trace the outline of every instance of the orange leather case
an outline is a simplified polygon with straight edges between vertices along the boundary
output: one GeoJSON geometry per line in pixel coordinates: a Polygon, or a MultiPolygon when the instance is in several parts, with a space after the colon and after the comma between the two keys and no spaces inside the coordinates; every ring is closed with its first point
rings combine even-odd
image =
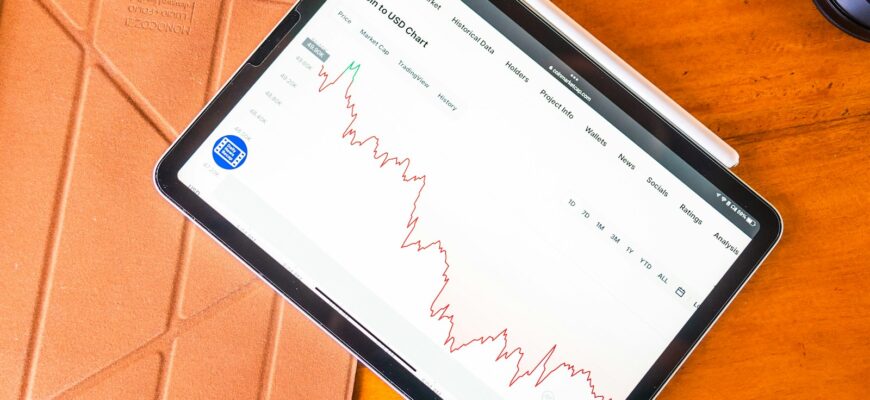
{"type": "Polygon", "coordinates": [[[355,365],[353,358],[179,214],[155,192],[151,179],[153,166],[162,152],[292,4],[288,2],[265,0],[0,0],[0,273],[0,398],[175,398],[350,399],[355,365]]]}

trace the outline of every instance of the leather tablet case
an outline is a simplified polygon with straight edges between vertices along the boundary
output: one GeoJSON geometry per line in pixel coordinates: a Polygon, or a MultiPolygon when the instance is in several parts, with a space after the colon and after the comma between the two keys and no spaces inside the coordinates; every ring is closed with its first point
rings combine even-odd
{"type": "Polygon", "coordinates": [[[121,398],[346,399],[352,396],[355,361],[344,350],[161,199],[152,184],[152,169],[163,151],[292,4],[274,0],[0,0],[0,231],[0,398],[121,398]]]}

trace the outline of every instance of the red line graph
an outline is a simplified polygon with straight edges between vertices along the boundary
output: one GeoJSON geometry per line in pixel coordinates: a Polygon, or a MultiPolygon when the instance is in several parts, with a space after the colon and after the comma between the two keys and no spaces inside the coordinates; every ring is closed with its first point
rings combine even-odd
{"type": "Polygon", "coordinates": [[[451,268],[448,258],[448,253],[441,240],[435,240],[425,244],[422,240],[413,240],[412,236],[420,218],[417,213],[417,203],[425,191],[427,175],[410,175],[411,158],[391,155],[388,151],[381,151],[381,139],[376,136],[359,136],[354,126],[357,119],[356,105],[352,99],[351,90],[361,65],[353,62],[332,81],[322,65],[318,76],[322,81],[317,92],[322,93],[337,83],[348,73],[352,74],[344,92],[345,106],[350,116],[350,121],[341,136],[342,139],[349,139],[348,143],[352,146],[362,147],[371,142],[374,146],[372,155],[374,160],[379,162],[380,168],[390,165],[404,168],[402,172],[402,178],[405,183],[420,184],[406,228],[407,233],[400,248],[414,248],[418,253],[434,247],[443,256],[444,268],[442,274],[443,284],[430,306],[430,317],[448,321],[451,325],[443,345],[448,345],[451,353],[455,352],[475,343],[483,344],[502,340],[504,344],[495,361],[506,360],[518,354],[516,371],[507,386],[512,386],[523,378],[531,376],[540,370],[534,386],[538,386],[558,371],[564,369],[570,377],[583,376],[593,397],[604,400],[605,396],[596,393],[595,386],[592,382],[590,371],[578,368],[567,362],[560,362],[552,359],[558,346],[554,344],[548,351],[532,368],[523,370],[521,366],[525,354],[521,346],[513,346],[509,344],[509,328],[504,328],[493,335],[484,335],[459,344],[453,334],[454,326],[454,315],[450,314],[450,303],[440,307],[436,305],[450,282],[449,272],[451,268]],[[556,363],[555,367],[550,368],[549,363],[556,363]]]}

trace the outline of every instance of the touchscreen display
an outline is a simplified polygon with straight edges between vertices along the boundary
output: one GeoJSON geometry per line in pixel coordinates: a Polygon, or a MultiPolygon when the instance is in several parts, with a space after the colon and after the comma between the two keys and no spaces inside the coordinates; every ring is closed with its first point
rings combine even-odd
{"type": "Polygon", "coordinates": [[[449,399],[562,399],[623,398],[629,394],[756,234],[758,223],[568,66],[486,1],[414,0],[326,0],[179,172],[180,180],[299,279],[345,313],[435,392],[449,399]]]}

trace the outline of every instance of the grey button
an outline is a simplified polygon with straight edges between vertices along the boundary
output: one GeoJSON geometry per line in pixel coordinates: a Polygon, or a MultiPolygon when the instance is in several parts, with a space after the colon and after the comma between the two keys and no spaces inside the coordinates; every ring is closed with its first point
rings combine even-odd
{"type": "Polygon", "coordinates": [[[303,43],[303,46],[307,49],[319,59],[323,62],[326,62],[330,55],[323,49],[313,41],[309,38],[306,38],[303,43]]]}

